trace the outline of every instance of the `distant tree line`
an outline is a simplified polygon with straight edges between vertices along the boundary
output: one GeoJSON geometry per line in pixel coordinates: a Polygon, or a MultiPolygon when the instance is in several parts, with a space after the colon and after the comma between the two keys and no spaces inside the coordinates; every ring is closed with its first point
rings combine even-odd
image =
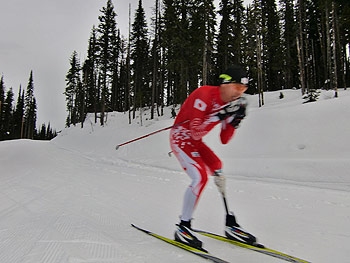
{"type": "Polygon", "coordinates": [[[50,140],[56,136],[56,131],[52,130],[49,123],[48,125],[44,124],[37,130],[36,126],[37,116],[37,106],[34,94],[34,88],[33,73],[31,70],[26,91],[20,85],[16,105],[13,105],[14,101],[14,94],[12,88],[6,91],[4,80],[4,76],[1,77],[0,84],[0,141],[6,140],[27,138],[28,139],[50,140]]]}
{"type": "Polygon", "coordinates": [[[81,65],[75,50],[70,59],[70,68],[66,76],[67,126],[83,123],[87,113],[95,114],[95,122],[99,121],[103,126],[110,111],[128,112],[130,121],[135,118],[136,110],[148,106],[151,110],[151,118],[162,115],[164,106],[181,104],[192,91],[201,85],[215,84],[218,75],[230,64],[241,64],[246,67],[250,80],[248,93],[259,94],[260,107],[264,104],[263,92],[295,88],[300,89],[303,95],[314,94],[318,88],[334,90],[334,97],[338,96],[338,88],[346,88],[350,83],[350,0],[253,0],[252,4],[244,8],[242,0],[221,0],[217,11],[212,0],[155,0],[151,26],[147,25],[144,8],[139,0],[132,24],[129,6],[129,33],[127,37],[121,36],[120,31],[117,27],[115,10],[111,0],[107,0],[107,5],[100,10],[99,23],[97,27],[93,26],[88,43],[87,57],[81,65]]]}

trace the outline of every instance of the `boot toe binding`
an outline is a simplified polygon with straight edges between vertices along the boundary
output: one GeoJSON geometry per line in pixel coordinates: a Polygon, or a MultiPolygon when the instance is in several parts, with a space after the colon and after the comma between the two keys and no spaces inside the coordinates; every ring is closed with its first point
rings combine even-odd
{"type": "Polygon", "coordinates": [[[202,250],[202,243],[191,231],[191,230],[185,227],[178,225],[178,227],[175,233],[175,240],[182,243],[200,250],[202,250]]]}

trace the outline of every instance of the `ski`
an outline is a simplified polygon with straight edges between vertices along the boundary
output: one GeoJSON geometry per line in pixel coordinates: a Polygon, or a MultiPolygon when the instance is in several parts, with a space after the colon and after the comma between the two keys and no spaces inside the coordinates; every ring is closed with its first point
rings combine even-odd
{"type": "Polygon", "coordinates": [[[297,262],[310,263],[309,261],[303,260],[283,253],[278,251],[267,248],[260,244],[258,244],[255,246],[251,245],[241,242],[232,240],[220,235],[205,231],[192,229],[194,230],[193,231],[199,234],[212,238],[232,244],[241,247],[268,255],[274,257],[290,262],[297,262]]]}
{"type": "Polygon", "coordinates": [[[149,231],[145,229],[139,227],[133,224],[131,224],[131,226],[147,234],[165,242],[172,245],[185,250],[191,253],[216,263],[228,263],[230,262],[226,261],[214,256],[208,252],[204,250],[200,250],[187,245],[177,241],[167,238],[149,231]]]}

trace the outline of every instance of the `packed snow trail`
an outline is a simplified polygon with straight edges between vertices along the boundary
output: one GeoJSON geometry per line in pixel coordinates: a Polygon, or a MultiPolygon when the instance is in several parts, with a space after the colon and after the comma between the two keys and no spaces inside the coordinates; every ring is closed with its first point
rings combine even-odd
{"type": "Polygon", "coordinates": [[[171,237],[173,228],[177,218],[177,209],[171,209],[172,203],[180,204],[178,198],[170,198],[170,203],[159,197],[175,197],[179,194],[174,188],[170,177],[184,177],[179,173],[174,171],[164,175],[154,175],[154,171],[148,172],[141,167],[128,166],[120,167],[105,164],[66,150],[60,149],[48,142],[24,141],[2,142],[1,148],[2,164],[1,189],[0,236],[0,262],[163,262],[191,262],[194,257],[175,249],[165,247],[144,237],[130,228],[130,221],[144,222],[148,225],[156,226],[171,237]],[[13,162],[15,158],[17,166],[13,170],[13,162]],[[153,253],[149,252],[153,247],[153,253]]]}
{"type": "MultiPolygon", "coordinates": [[[[187,183],[187,177],[180,172],[157,168],[141,167],[121,161],[122,166],[111,165],[57,147],[49,142],[18,141],[1,143],[2,167],[0,193],[1,198],[0,227],[0,262],[165,262],[191,262],[194,257],[150,240],[129,228],[130,222],[138,222],[151,228],[156,227],[163,234],[171,237],[181,204],[181,191],[187,183]],[[16,159],[16,167],[11,161],[16,159]]],[[[289,185],[282,185],[236,179],[229,177],[228,184],[230,203],[237,212],[240,222],[256,234],[264,244],[316,262],[328,262],[323,257],[313,260],[316,255],[339,251],[339,262],[347,250],[346,245],[350,238],[343,233],[348,222],[349,194],[341,191],[334,191],[289,185]],[[338,242],[328,242],[326,248],[314,255],[318,247],[324,247],[325,234],[331,239],[336,238],[338,242]],[[330,224],[333,215],[337,215],[337,224],[330,224]]],[[[215,186],[210,182],[196,213],[198,219],[193,222],[196,226],[221,233],[224,220],[224,210],[215,186]]],[[[229,261],[252,262],[280,262],[262,255],[252,255],[248,252],[204,239],[206,248],[221,255],[229,261]]]]}

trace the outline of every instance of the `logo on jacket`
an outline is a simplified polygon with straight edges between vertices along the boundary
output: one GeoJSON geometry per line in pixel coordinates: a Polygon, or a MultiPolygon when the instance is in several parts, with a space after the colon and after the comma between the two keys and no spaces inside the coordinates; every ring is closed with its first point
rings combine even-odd
{"type": "Polygon", "coordinates": [[[207,104],[201,100],[200,99],[196,99],[194,103],[194,108],[195,108],[201,111],[205,111],[207,107],[207,104]]]}

